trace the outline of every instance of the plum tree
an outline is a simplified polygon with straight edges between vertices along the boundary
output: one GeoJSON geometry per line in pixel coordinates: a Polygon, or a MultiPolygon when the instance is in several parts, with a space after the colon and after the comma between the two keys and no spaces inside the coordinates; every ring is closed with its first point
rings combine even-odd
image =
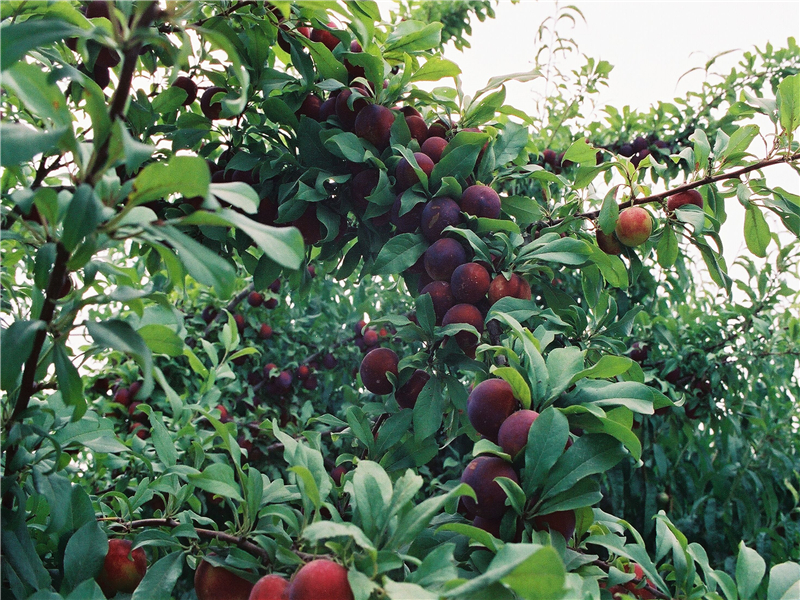
{"type": "Polygon", "coordinates": [[[220,101],[213,102],[214,97],[218,94],[227,92],[223,87],[213,86],[206,89],[206,90],[201,97],[200,104],[202,113],[211,121],[219,119],[222,111],[222,105],[220,101]]]}

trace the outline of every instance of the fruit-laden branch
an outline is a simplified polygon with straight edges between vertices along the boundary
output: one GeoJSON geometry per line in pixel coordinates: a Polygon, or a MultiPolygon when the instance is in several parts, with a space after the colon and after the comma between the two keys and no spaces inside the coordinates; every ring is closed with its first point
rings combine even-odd
{"type": "MultiPolygon", "coordinates": [[[[619,203],[619,210],[633,206],[646,204],[660,201],[670,196],[716,182],[738,178],[746,174],[772,165],[793,163],[800,160],[800,152],[793,155],[763,160],[748,166],[729,172],[703,178],[663,192],[619,203]]],[[[555,226],[566,220],[566,216],[555,220],[539,221],[531,226],[531,230],[555,226]]],[[[569,218],[586,219],[596,219],[600,213],[600,209],[577,214],[569,218]]]]}

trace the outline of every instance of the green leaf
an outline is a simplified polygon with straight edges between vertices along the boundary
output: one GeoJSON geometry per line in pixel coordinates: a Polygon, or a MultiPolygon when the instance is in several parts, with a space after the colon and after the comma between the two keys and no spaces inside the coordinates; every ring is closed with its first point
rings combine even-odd
{"type": "Polygon", "coordinates": [[[434,435],[441,425],[443,416],[444,402],[441,385],[438,378],[433,377],[426,382],[419,395],[413,409],[414,435],[418,443],[434,435]]]}
{"type": "Polygon", "coordinates": [[[56,148],[59,140],[68,129],[64,127],[50,131],[42,131],[22,124],[10,123],[0,123],[0,136],[3,142],[0,148],[0,166],[5,167],[26,163],[39,154],[46,153],[56,148]]]}
{"type": "Polygon", "coordinates": [[[227,464],[219,463],[213,463],[207,467],[200,473],[189,473],[187,476],[188,481],[197,487],[210,493],[242,502],[243,500],[239,486],[236,481],[232,467],[227,464]]]}
{"type": "Polygon", "coordinates": [[[243,111],[246,105],[247,101],[246,91],[248,90],[250,81],[248,72],[243,64],[234,44],[221,32],[201,27],[191,26],[199,34],[202,39],[211,42],[211,45],[221,49],[226,52],[229,60],[229,68],[239,81],[241,94],[238,98],[222,100],[223,107],[223,118],[226,114],[233,115],[238,115],[243,111]]]}
{"type": "Polygon", "coordinates": [[[493,375],[502,379],[509,383],[512,388],[514,397],[520,401],[523,409],[530,409],[531,405],[531,390],[524,378],[517,370],[512,367],[500,367],[492,370],[493,375]]]}
{"type": "Polygon", "coordinates": [[[708,165],[708,160],[710,153],[710,144],[704,131],[700,129],[696,129],[689,139],[693,144],[695,163],[692,167],[696,170],[704,170],[708,165]]]}
{"type": "Polygon", "coordinates": [[[94,231],[100,221],[102,207],[95,194],[93,188],[86,184],[80,184],[76,190],[67,208],[63,224],[64,229],[61,240],[67,251],[72,252],[85,237],[94,231]]]}
{"type": "Polygon", "coordinates": [[[161,235],[170,242],[188,273],[200,283],[214,288],[217,295],[222,298],[229,297],[233,292],[235,281],[235,272],[232,265],[206,247],[172,227],[163,226],[158,228],[157,235],[161,235]]]}
{"type": "Polygon", "coordinates": [[[346,84],[348,80],[347,68],[340,61],[336,59],[331,51],[321,42],[314,42],[304,36],[298,36],[299,40],[308,48],[320,75],[324,79],[334,79],[346,84]]]}
{"type": "Polygon", "coordinates": [[[769,227],[760,209],[751,203],[745,212],[744,231],[744,235],[747,247],[754,254],[762,258],[766,257],[766,250],[771,241],[771,237],[769,227]]]}
{"type": "Polygon", "coordinates": [[[630,358],[611,355],[603,355],[596,364],[589,368],[579,372],[572,378],[571,383],[574,383],[583,378],[603,379],[615,377],[628,371],[634,363],[630,358]]]}
{"type": "Polygon", "coordinates": [[[525,227],[542,219],[543,215],[542,209],[535,199],[521,196],[511,196],[507,198],[501,198],[503,210],[514,218],[514,219],[520,227],[525,227]]]}
{"type": "Polygon", "coordinates": [[[57,127],[71,127],[72,116],[69,111],[65,96],[58,86],[48,80],[48,74],[37,65],[23,62],[15,64],[3,74],[2,83],[5,88],[17,95],[22,103],[33,114],[57,127]]]}
{"type": "Polygon", "coordinates": [[[554,398],[558,396],[572,384],[576,375],[582,371],[584,367],[585,352],[576,347],[570,347],[566,348],[557,348],[552,350],[547,357],[546,363],[549,377],[550,387],[549,398],[554,398]]]}
{"type": "Polygon", "coordinates": [[[800,597],[800,564],[791,562],[785,562],[774,566],[770,570],[770,575],[767,596],[767,600],[792,600],[800,597]]]}
{"type": "Polygon", "coordinates": [[[214,183],[209,185],[209,192],[220,200],[228,203],[240,209],[249,214],[256,213],[260,202],[258,195],[251,185],[241,182],[231,182],[229,183],[214,183]]]}
{"type": "Polygon", "coordinates": [[[151,411],[149,418],[152,428],[153,443],[157,454],[166,467],[171,467],[176,465],[178,461],[178,454],[175,442],[164,424],[161,414],[157,412],[151,411]]]}
{"type": "Polygon", "coordinates": [[[608,471],[627,455],[619,441],[610,436],[599,434],[584,434],[557,460],[546,480],[541,498],[545,500],[561,492],[569,489],[582,479],[595,474],[608,471]]]}
{"type": "Polygon", "coordinates": [[[149,397],[153,389],[152,360],[151,352],[140,335],[126,322],[117,319],[100,322],[96,321],[86,321],[86,327],[95,343],[102,347],[110,348],[131,355],[139,365],[144,376],[144,381],[141,392],[141,397],[149,397]]]}
{"type": "Polygon", "coordinates": [[[84,31],[62,20],[52,19],[43,19],[37,20],[31,19],[26,21],[7,24],[0,28],[0,70],[4,71],[18,61],[32,49],[38,48],[68,37],[84,35],[84,31]]]}
{"type": "Polygon", "coordinates": [[[465,484],[460,484],[445,495],[441,495],[426,499],[405,514],[400,520],[391,539],[387,545],[387,549],[399,549],[415,540],[422,531],[429,526],[432,519],[437,515],[448,500],[469,493],[469,487],[465,484]]]}
{"type": "Polygon", "coordinates": [[[210,175],[208,165],[204,159],[194,156],[174,156],[167,163],[155,162],[145,167],[134,180],[133,189],[129,200],[137,205],[148,201],[166,198],[173,194],[180,194],[187,198],[204,197],[209,193],[210,175]]]}
{"type": "Polygon", "coordinates": [[[95,520],[86,523],[73,534],[66,546],[64,554],[63,570],[64,576],[63,589],[70,591],[79,583],[87,579],[92,579],[99,573],[108,550],[108,544],[106,535],[95,520]]]}
{"type": "Polygon", "coordinates": [[[156,354],[164,354],[171,357],[182,356],[184,344],[182,339],[171,329],[167,326],[153,323],[141,327],[138,332],[152,352],[156,354]]]}
{"type": "Polygon", "coordinates": [[[30,356],[36,333],[47,326],[42,320],[25,321],[19,320],[14,322],[8,327],[0,330],[0,345],[2,349],[0,353],[0,383],[3,390],[10,391],[15,387],[21,376],[21,369],[30,356]]]}
{"type": "MultiPolygon", "coordinates": [[[[476,593],[486,588],[510,574],[520,565],[525,563],[534,553],[543,550],[542,546],[535,544],[506,544],[501,547],[488,566],[482,574],[456,587],[446,591],[443,595],[447,598],[463,598],[474,599],[480,597],[492,597],[490,596],[480,596],[476,593]]],[[[511,581],[516,584],[518,580],[515,576],[511,581]]],[[[543,587],[549,589],[549,583],[543,587]]]]}
{"type": "MultiPolygon", "coordinates": [[[[496,139],[493,147],[495,155],[495,161],[497,165],[503,165],[516,159],[524,149],[528,142],[529,136],[529,132],[526,126],[509,121],[505,125],[496,139]]],[[[506,199],[503,198],[503,205],[505,209],[506,199]]]]}
{"type": "Polygon", "coordinates": [[[766,562],[756,551],[747,547],[742,540],[739,545],[739,551],[736,566],[735,578],[741,600],[749,600],[756,592],[766,572],[766,562]]]}
{"type": "Polygon", "coordinates": [[[779,115],[781,126],[788,132],[794,132],[800,124],[800,73],[785,78],[778,86],[778,93],[780,102],[779,115]]]}
{"type": "Polygon", "coordinates": [[[561,600],[566,592],[564,586],[566,574],[564,564],[561,557],[555,548],[548,546],[538,550],[501,579],[502,583],[511,589],[521,598],[525,600],[561,600]]]}
{"type": "Polygon", "coordinates": [[[461,74],[461,70],[456,64],[449,60],[437,57],[430,57],[422,66],[413,73],[410,82],[421,81],[437,81],[447,77],[455,77],[461,74]]]}
{"type": "Polygon", "coordinates": [[[380,251],[372,267],[372,273],[376,275],[397,274],[414,265],[418,259],[422,256],[429,245],[420,234],[405,233],[390,238],[380,251]]]}
{"type": "Polygon", "coordinates": [[[389,512],[389,504],[392,497],[392,482],[384,470],[378,463],[366,460],[358,463],[353,476],[353,494],[351,498],[355,505],[355,514],[360,520],[360,526],[365,535],[374,540],[383,527],[389,512]]]}
{"type": "Polygon", "coordinates": [[[662,234],[657,246],[657,252],[658,262],[661,267],[666,269],[671,267],[677,259],[679,251],[677,238],[672,226],[668,225],[663,229],[662,234]]]}
{"type": "Polygon", "coordinates": [[[419,52],[429,50],[440,45],[443,24],[438,22],[429,24],[420,21],[406,20],[399,23],[392,29],[384,44],[384,54],[394,53],[394,54],[419,52]]]}
{"type": "Polygon", "coordinates": [[[198,211],[182,220],[182,223],[199,225],[222,226],[232,226],[238,228],[250,237],[267,255],[269,259],[282,266],[291,269],[298,269],[302,264],[305,256],[302,235],[295,227],[275,227],[261,224],[231,209],[223,209],[216,213],[198,211]]]}
{"type": "Polygon", "coordinates": [[[523,490],[529,495],[533,494],[544,482],[550,470],[562,454],[569,435],[569,424],[565,416],[557,408],[551,407],[544,410],[534,421],[528,434],[528,440],[525,450],[525,465],[521,473],[523,490]]]}
{"type": "Polygon", "coordinates": [[[581,138],[571,144],[571,145],[565,153],[563,159],[571,161],[578,164],[587,163],[595,164],[596,162],[597,149],[589,145],[585,139],[581,138]]]}
{"type": "Polygon", "coordinates": [[[157,562],[149,566],[144,577],[133,593],[131,600],[148,600],[154,598],[170,598],[174,588],[182,573],[184,561],[184,552],[176,551],[160,558],[157,562]]]}
{"type": "Polygon", "coordinates": [[[64,343],[59,342],[54,344],[54,362],[59,390],[66,405],[75,407],[72,418],[74,420],[80,419],[86,411],[86,401],[83,394],[83,381],[77,369],[71,361],[65,347],[64,343]]]}
{"type": "Polygon", "coordinates": [[[154,111],[160,114],[172,112],[181,107],[187,98],[187,94],[185,90],[176,86],[170,86],[158,94],[152,101],[151,106],[154,111]]]}
{"type": "Polygon", "coordinates": [[[486,134],[471,132],[459,132],[446,148],[445,152],[439,162],[435,165],[430,177],[430,190],[437,190],[442,181],[445,177],[452,177],[462,180],[468,176],[474,168],[476,160],[486,139],[486,134]],[[467,135],[478,136],[478,139],[464,143],[450,149],[450,144],[456,144],[456,138],[467,135]]]}
{"type": "Polygon", "coordinates": [[[743,126],[734,131],[729,138],[727,147],[720,157],[722,159],[740,153],[745,152],[755,138],[759,133],[759,129],[757,125],[752,124],[743,126]]]}
{"type": "Polygon", "coordinates": [[[313,544],[317,544],[326,539],[347,538],[352,539],[354,543],[362,548],[370,550],[374,550],[374,545],[359,527],[351,523],[339,523],[331,521],[320,521],[310,525],[303,530],[302,537],[313,544]]]}

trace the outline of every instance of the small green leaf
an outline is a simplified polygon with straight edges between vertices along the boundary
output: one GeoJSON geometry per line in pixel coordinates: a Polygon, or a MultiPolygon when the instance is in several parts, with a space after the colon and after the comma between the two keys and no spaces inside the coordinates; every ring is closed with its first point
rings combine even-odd
{"type": "Polygon", "coordinates": [[[87,579],[92,579],[99,573],[108,550],[108,544],[106,535],[96,521],[91,521],[80,527],[72,536],[66,546],[64,553],[63,571],[64,577],[63,589],[67,591],[74,589],[77,584],[87,579]]]}
{"type": "Polygon", "coordinates": [[[59,390],[62,394],[62,398],[65,404],[75,407],[72,418],[76,420],[80,419],[86,411],[86,401],[83,394],[83,382],[77,369],[73,364],[69,356],[63,343],[56,343],[54,346],[54,361],[59,390]]]}
{"type": "Polygon", "coordinates": [[[523,409],[530,409],[531,405],[531,390],[524,378],[517,370],[512,367],[500,367],[492,370],[493,375],[504,380],[510,384],[512,388],[514,397],[520,401],[523,409]]]}
{"type": "Polygon", "coordinates": [[[102,206],[98,200],[92,188],[86,184],[80,184],[76,190],[67,208],[63,224],[64,228],[61,241],[67,251],[72,252],[85,237],[94,231],[100,221],[102,206]]]}
{"type": "Polygon", "coordinates": [[[744,235],[747,247],[754,254],[762,258],[766,257],[766,250],[771,241],[770,229],[761,211],[757,206],[750,204],[745,213],[744,230],[744,235]]]}
{"type": "Polygon", "coordinates": [[[677,259],[679,250],[677,238],[672,226],[669,225],[664,228],[656,249],[659,265],[664,269],[671,267],[677,259]]]}
{"type": "Polygon", "coordinates": [[[781,126],[789,133],[794,132],[800,124],[800,73],[785,78],[778,86],[778,93],[780,102],[779,115],[781,126]]]}
{"type": "Polygon", "coordinates": [[[134,181],[133,190],[130,196],[130,201],[136,204],[158,199],[163,199],[173,194],[180,194],[187,198],[204,197],[209,193],[210,175],[208,166],[205,160],[199,157],[191,156],[174,156],[167,163],[157,162],[148,165],[139,173],[134,181]]]}

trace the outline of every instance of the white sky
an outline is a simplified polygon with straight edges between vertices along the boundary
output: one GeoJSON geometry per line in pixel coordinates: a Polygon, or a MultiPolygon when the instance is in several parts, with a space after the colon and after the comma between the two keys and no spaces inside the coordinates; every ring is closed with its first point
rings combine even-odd
{"type": "MultiPolygon", "coordinates": [[[[780,2],[640,1],[630,2],[585,1],[561,2],[580,8],[586,23],[579,20],[574,28],[563,20],[562,36],[576,40],[580,53],[614,64],[607,88],[601,88],[598,105],[609,104],[619,108],[626,104],[634,108],[645,109],[659,100],[668,101],[698,88],[705,74],[697,72],[680,79],[690,69],[703,66],[712,55],[729,50],[752,50],[755,45],[763,49],[768,41],[776,48],[784,47],[789,36],[800,38],[800,1],[780,2]]],[[[531,70],[536,49],[534,36],[540,24],[555,12],[556,2],[524,0],[515,5],[503,0],[495,8],[496,18],[481,22],[473,19],[473,34],[469,39],[472,48],[459,52],[450,46],[444,55],[461,66],[463,87],[468,95],[483,87],[489,78],[503,74],[531,70]]],[[[745,249],[742,235],[743,213],[738,202],[729,200],[729,220],[723,228],[726,261],[730,267],[736,255],[745,249]]],[[[537,83],[512,83],[507,84],[507,103],[523,110],[532,110],[537,83]]],[[[789,167],[772,167],[765,172],[769,182],[800,194],[800,179],[789,167]]],[[[732,53],[730,57],[719,61],[718,72],[725,72],[738,62],[741,53],[732,53]]]]}

